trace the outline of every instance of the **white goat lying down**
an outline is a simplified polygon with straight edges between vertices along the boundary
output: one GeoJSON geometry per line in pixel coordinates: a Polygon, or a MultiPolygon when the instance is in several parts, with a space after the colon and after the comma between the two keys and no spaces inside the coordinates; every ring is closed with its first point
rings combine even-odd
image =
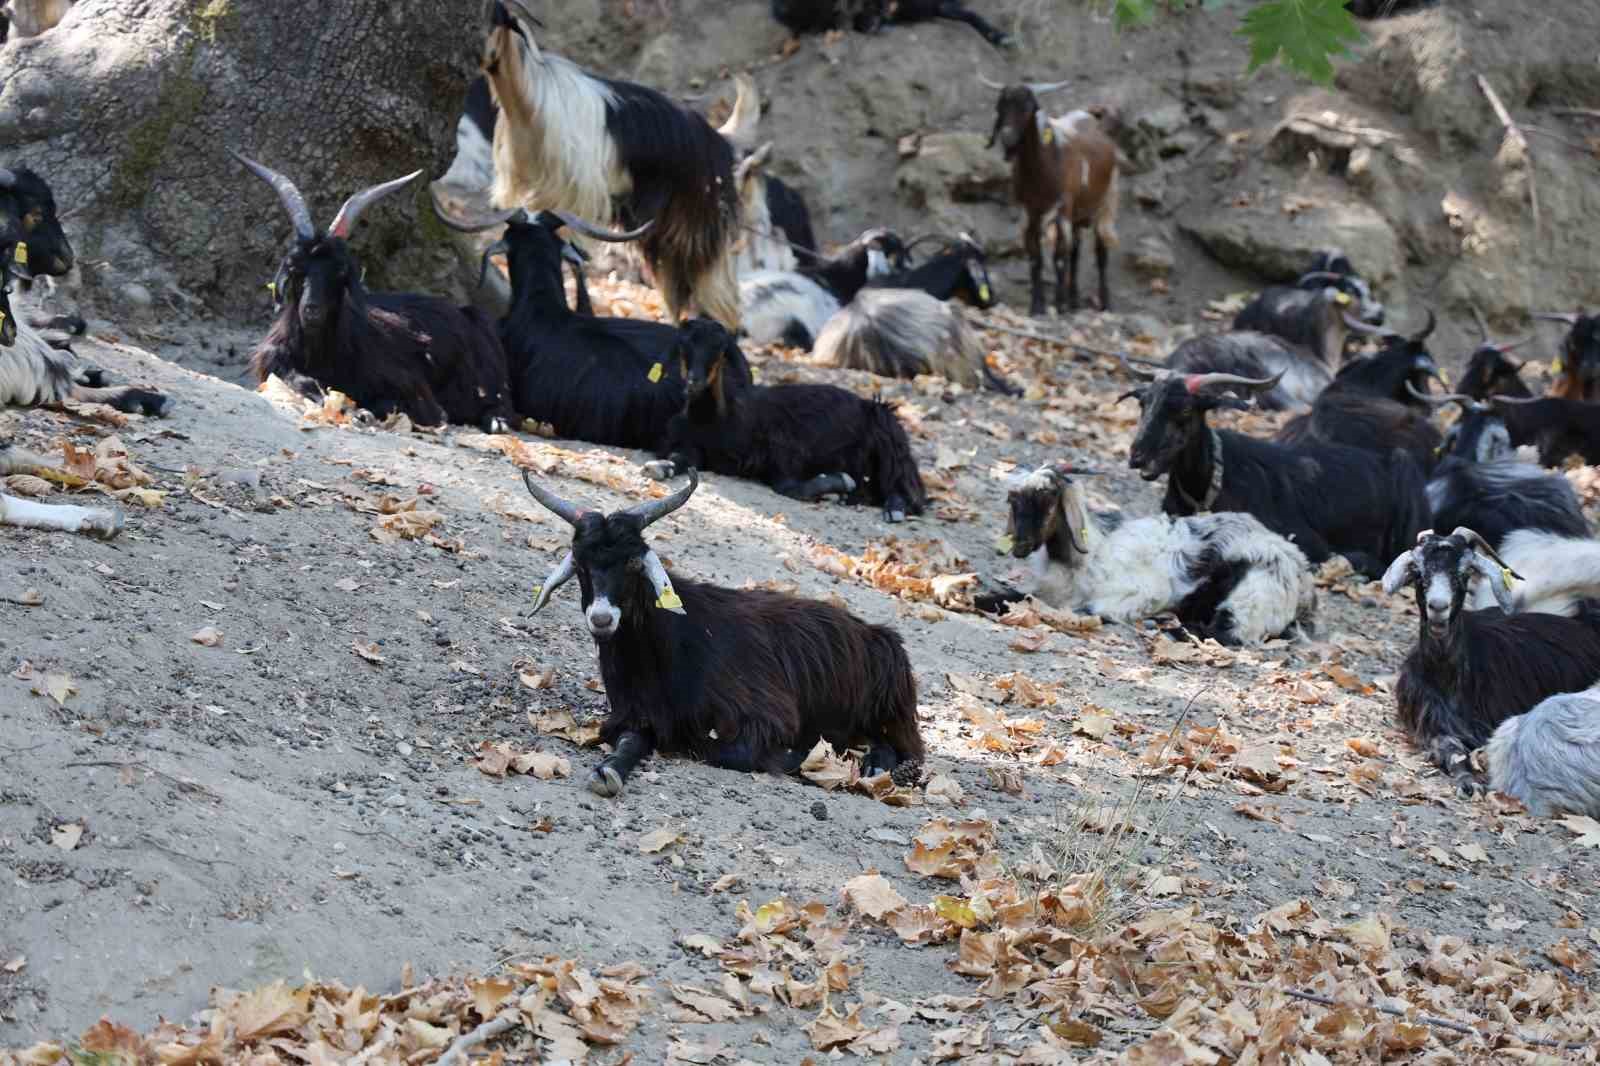
{"type": "Polygon", "coordinates": [[[1486,748],[1490,787],[1520,800],[1534,816],[1544,817],[1567,813],[1600,817],[1600,687],[1548,697],[1526,713],[1508,718],[1497,727],[1486,748]]]}
{"type": "Polygon", "coordinates": [[[1288,540],[1266,528],[1252,516],[1240,513],[1207,514],[1174,519],[1164,514],[1128,521],[1119,514],[1090,513],[1070,465],[1053,463],[1015,479],[1009,493],[1008,548],[1016,558],[1028,558],[1035,587],[987,597],[993,605],[1030,594],[1051,605],[1086,612],[1112,621],[1131,622],[1170,611],[1191,631],[1227,644],[1253,644],[1310,630],[1316,606],[1315,582],[1305,555],[1288,540]]]}
{"type": "MultiPolygon", "coordinates": [[[[116,509],[89,508],[73,505],[43,504],[0,493],[0,524],[65,532],[81,532],[108,539],[115,536],[121,531],[124,521],[122,513],[116,509]]],[[[0,476],[31,472],[41,466],[50,465],[46,460],[13,447],[7,442],[0,439],[0,476]]]]}
{"type": "MultiPolygon", "coordinates": [[[[1600,598],[1600,541],[1587,538],[1569,537],[1534,529],[1518,529],[1506,536],[1497,549],[1504,565],[1520,577],[1511,586],[1512,608],[1516,613],[1535,612],[1576,617],[1581,601],[1600,598]]],[[[1471,591],[1469,609],[1479,610],[1499,605],[1488,582],[1478,582],[1471,591]]]]}

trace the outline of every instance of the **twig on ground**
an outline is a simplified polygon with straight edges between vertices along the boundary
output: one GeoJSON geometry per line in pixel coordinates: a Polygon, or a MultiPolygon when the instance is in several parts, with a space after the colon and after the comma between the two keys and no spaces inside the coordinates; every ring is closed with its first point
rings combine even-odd
{"type": "MultiPolygon", "coordinates": [[[[1489,1035],[1481,1030],[1460,1022],[1424,1014],[1416,1014],[1368,1001],[1365,1005],[1389,1016],[1413,1019],[1424,1024],[1467,1035],[1483,1038],[1489,1035]]],[[[1513,1030],[1509,1035],[1521,1043],[1564,1050],[1587,1050],[1590,1044],[1530,1036],[1513,1030]]],[[[1293,989],[1280,988],[1259,984],[1252,984],[1257,988],[1280,991],[1291,997],[1329,1007],[1341,1006],[1340,1002],[1332,998],[1293,989]]]]}
{"type": "Polygon", "coordinates": [[[181,792],[192,792],[201,794],[213,802],[221,803],[222,797],[213,790],[197,782],[183,779],[150,766],[142,761],[95,760],[74,762],[63,764],[63,768],[84,767],[104,767],[122,769],[141,769],[162,779],[181,792]]]}
{"type": "Polygon", "coordinates": [[[1579,117],[1600,120],[1600,110],[1585,108],[1555,108],[1549,113],[1559,116],[1579,117]]]}
{"type": "Polygon", "coordinates": [[[461,1066],[467,1062],[466,1054],[469,1050],[518,1026],[519,1022],[513,1014],[508,1013],[482,1024],[472,1031],[461,1036],[436,1061],[435,1066],[461,1066]]]}
{"type": "Polygon", "coordinates": [[[1526,134],[1511,116],[1500,98],[1482,74],[1476,76],[1477,84],[1491,105],[1513,145],[1520,146],[1528,165],[1530,200],[1536,238],[1542,233],[1542,224],[1536,177],[1536,166],[1526,134]]]}

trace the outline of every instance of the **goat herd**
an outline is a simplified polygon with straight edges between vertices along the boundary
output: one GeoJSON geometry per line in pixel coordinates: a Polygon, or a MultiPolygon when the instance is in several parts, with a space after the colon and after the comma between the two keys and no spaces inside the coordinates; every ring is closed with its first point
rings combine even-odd
{"type": "MultiPolygon", "coordinates": [[[[754,137],[761,105],[743,75],[733,115],[721,129],[653,89],[591,74],[536,43],[537,18],[518,0],[491,1],[482,69],[459,127],[457,160],[433,192],[441,220],[468,235],[504,228],[482,256],[481,286],[493,252],[506,255],[510,310],[499,320],[429,295],[368,293],[350,243],[363,212],[422,172],[353,194],[326,228],[318,228],[293,180],[247,157],[237,158],[274,190],[294,229],[270,287],[277,317],[250,360],[258,381],[274,375],[310,397],[338,389],[378,418],[401,412],[418,424],[464,423],[497,433],[532,418],[566,438],[654,451],[645,473],[689,482],[675,494],[608,515],[580,508],[524,475],[534,499],[573,527],[572,547],[537,591],[536,611],[575,576],[611,707],[601,738],[612,747],[587,784],[608,797],[655,748],[742,770],[792,771],[819,737],[841,748],[866,745],[865,772],[902,774],[922,760],[914,675],[899,634],[824,603],[760,589],[735,591],[671,576],[643,537],[649,525],[686,504],[704,470],[760,480],[792,499],[870,502],[892,523],[923,512],[927,496],[905,430],[891,406],[832,385],[758,385],[736,337],[814,350],[818,362],[897,377],[936,373],[967,386],[1011,392],[948,299],[989,307],[996,301],[979,242],[966,235],[903,240],[873,228],[829,257],[819,253],[801,196],[762,170],[773,148],[754,137]],[[594,316],[583,277],[592,242],[634,247],[669,309],[669,324],[594,316]],[[447,189],[486,190],[497,210],[470,216],[450,206],[447,189]],[[574,308],[568,304],[563,263],[575,266],[574,308]],[[933,241],[941,250],[918,266],[912,253],[933,241]]],[[[1391,593],[1415,588],[1422,626],[1395,688],[1400,722],[1431,759],[1469,791],[1480,784],[1469,755],[1488,744],[1489,782],[1541,813],[1600,810],[1600,652],[1600,555],[1568,480],[1517,457],[1530,444],[1543,467],[1600,456],[1600,316],[1558,315],[1569,327],[1549,396],[1532,397],[1505,345],[1484,335],[1455,394],[1429,391],[1443,377],[1427,347],[1435,319],[1409,336],[1384,327],[1385,310],[1346,256],[1330,250],[1295,285],[1268,289],[1238,315],[1231,331],[1185,341],[1161,365],[1124,360],[1141,413],[1128,462],[1146,480],[1167,479],[1162,515],[1134,520],[1089,511],[1080,482],[1094,472],[1051,463],[1014,481],[1003,549],[1029,562],[1027,588],[985,581],[977,605],[994,613],[1027,596],[1125,623],[1171,611],[1194,634],[1250,644],[1309,630],[1317,602],[1311,567],[1339,554],[1391,593]],[[1299,411],[1271,441],[1207,425],[1211,410],[1261,408],[1299,411]],[[1432,416],[1452,405],[1460,415],[1444,433],[1432,416]]],[[[1064,84],[998,86],[992,139],[1013,163],[1014,197],[1024,210],[1033,313],[1044,313],[1043,230],[1054,228],[1057,310],[1076,309],[1079,235],[1093,228],[1102,309],[1118,199],[1116,150],[1091,114],[1046,115],[1037,97],[1064,84]]],[[[147,390],[109,387],[70,352],[75,323],[12,310],[0,284],[0,399],[15,405],[88,400],[165,416],[169,399],[147,390]]],[[[0,260],[7,282],[67,273],[75,261],[47,184],[29,169],[0,169],[0,260]]],[[[0,521],[113,536],[120,514],[0,497],[0,521]]],[[[1006,36],[953,0],[892,7],[895,18],[956,17],[999,46],[1006,36]]],[[[832,27],[813,4],[774,0],[774,15],[799,33],[832,27]]],[[[4,473],[43,462],[0,448],[4,473]]]]}

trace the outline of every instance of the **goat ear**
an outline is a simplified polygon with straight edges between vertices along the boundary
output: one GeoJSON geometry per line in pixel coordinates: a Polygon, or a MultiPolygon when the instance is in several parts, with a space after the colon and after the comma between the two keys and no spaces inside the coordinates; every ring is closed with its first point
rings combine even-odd
{"type": "Polygon", "coordinates": [[[1487,584],[1501,610],[1510,615],[1514,611],[1513,584],[1513,575],[1509,568],[1503,568],[1490,559],[1474,551],[1473,556],[1473,568],[1487,584]]]}
{"type": "Polygon", "coordinates": [[[1417,576],[1417,566],[1413,551],[1408,550],[1395,559],[1386,571],[1382,580],[1382,587],[1386,594],[1392,595],[1413,582],[1417,576]]]}
{"type": "Polygon", "coordinates": [[[1090,535],[1090,520],[1081,485],[1069,482],[1062,487],[1061,499],[1068,536],[1075,550],[1086,556],[1091,550],[1090,535]]]}
{"type": "Polygon", "coordinates": [[[541,610],[550,600],[553,593],[572,578],[575,572],[575,556],[569,551],[549,574],[542,585],[537,588],[535,602],[529,614],[534,614],[541,610]]]}
{"type": "Polygon", "coordinates": [[[673,588],[671,580],[659,558],[653,550],[647,550],[642,558],[644,570],[657,595],[655,606],[679,615],[687,614],[681,600],[673,588]]]}

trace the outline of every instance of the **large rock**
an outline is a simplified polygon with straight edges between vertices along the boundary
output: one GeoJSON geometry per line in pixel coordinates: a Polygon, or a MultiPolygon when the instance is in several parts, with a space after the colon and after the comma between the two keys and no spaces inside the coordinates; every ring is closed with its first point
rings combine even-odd
{"type": "Polygon", "coordinates": [[[1288,211],[1283,196],[1273,195],[1245,206],[1223,206],[1180,223],[1178,228],[1224,265],[1253,274],[1266,282],[1289,281],[1304,271],[1309,260],[1321,249],[1336,247],[1344,250],[1368,279],[1380,282],[1400,276],[1402,253],[1398,237],[1383,216],[1367,205],[1356,201],[1291,203],[1296,210],[1288,211]]]}

